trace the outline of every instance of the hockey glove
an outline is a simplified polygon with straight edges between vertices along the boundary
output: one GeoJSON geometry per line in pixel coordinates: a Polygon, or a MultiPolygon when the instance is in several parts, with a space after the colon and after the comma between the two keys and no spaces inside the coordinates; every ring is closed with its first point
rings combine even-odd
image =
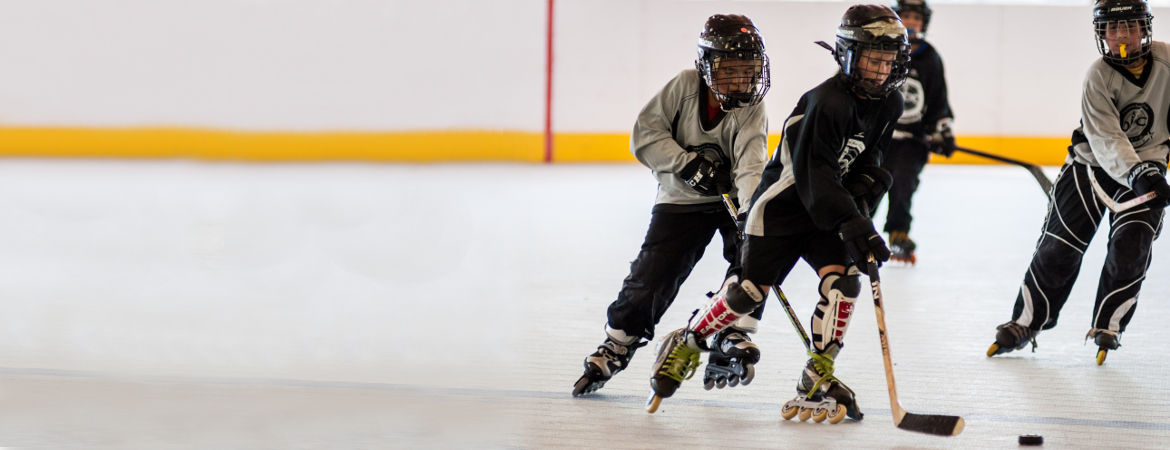
{"type": "Polygon", "coordinates": [[[724,161],[720,147],[714,144],[703,144],[699,146],[691,146],[687,148],[688,152],[696,153],[695,157],[677,174],[685,183],[701,195],[708,196],[714,196],[731,191],[732,185],[729,163],[724,161]]]}
{"type": "Polygon", "coordinates": [[[847,253],[853,264],[862,267],[868,262],[868,257],[871,253],[879,265],[890,258],[891,253],[886,244],[876,230],[871,220],[865,217],[857,216],[844,222],[839,226],[838,233],[844,244],[847,253]]]}
{"type": "Polygon", "coordinates": [[[888,171],[876,166],[863,166],[852,171],[844,180],[843,185],[853,197],[855,203],[864,215],[872,217],[876,206],[892,184],[892,176],[888,171]]]}
{"type": "Polygon", "coordinates": [[[1151,161],[1145,161],[1135,165],[1130,171],[1128,177],[1128,181],[1135,194],[1139,195],[1143,195],[1150,192],[1155,192],[1158,196],[1144,204],[1151,208],[1163,208],[1170,204],[1170,188],[1162,171],[1159,164],[1151,161]]]}
{"type": "Polygon", "coordinates": [[[937,125],[936,132],[930,136],[930,151],[937,154],[950,158],[955,151],[956,145],[954,136],[950,126],[951,120],[949,118],[941,120],[937,125]]]}

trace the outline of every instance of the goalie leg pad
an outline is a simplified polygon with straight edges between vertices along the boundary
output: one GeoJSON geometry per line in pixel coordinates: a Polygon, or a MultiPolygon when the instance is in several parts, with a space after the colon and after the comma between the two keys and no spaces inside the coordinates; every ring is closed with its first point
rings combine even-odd
{"type": "Polygon", "coordinates": [[[813,344],[817,353],[830,353],[834,358],[843,346],[843,339],[852,315],[854,304],[860,293],[861,286],[859,276],[836,273],[830,273],[822,277],[819,290],[821,298],[816,306],[811,323],[811,329],[813,344]]]}

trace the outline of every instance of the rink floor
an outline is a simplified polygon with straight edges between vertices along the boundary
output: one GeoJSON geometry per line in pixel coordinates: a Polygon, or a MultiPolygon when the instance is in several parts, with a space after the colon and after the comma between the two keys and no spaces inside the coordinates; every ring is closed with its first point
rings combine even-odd
{"type": "MultiPolygon", "coordinates": [[[[1044,217],[1046,201],[1027,171],[1009,166],[929,166],[916,202],[913,237],[919,244],[918,266],[882,268],[886,316],[901,403],[910,412],[962,415],[968,425],[958,437],[944,438],[906,432],[893,427],[872,303],[863,291],[836,373],[856,390],[865,420],[832,425],[783,421],[778,408],[791,397],[805,358],[799,339],[773,299],[756,339],[764,354],[752,385],[708,392],[693,378],[653,416],[643,411],[653,347],[641,349],[628,369],[588,398],[569,396],[583,359],[602,340],[606,306],[613,300],[645,233],[656,184],[641,165],[473,165],[259,164],[170,161],[4,160],[0,167],[0,376],[0,447],[51,448],[1016,448],[1018,434],[1043,434],[1048,448],[1163,448],[1170,435],[1170,389],[1162,377],[1170,367],[1170,326],[1170,244],[1160,239],[1135,318],[1104,366],[1095,365],[1095,346],[1084,343],[1105,241],[1099,232],[1058,327],[1039,336],[1039,348],[989,359],[984,354],[997,324],[1006,321],[1044,217]]],[[[724,267],[716,240],[657,329],[660,335],[678,327],[720,282],[724,267]]],[[[816,299],[816,276],[800,264],[783,287],[805,324],[816,299]]]]}

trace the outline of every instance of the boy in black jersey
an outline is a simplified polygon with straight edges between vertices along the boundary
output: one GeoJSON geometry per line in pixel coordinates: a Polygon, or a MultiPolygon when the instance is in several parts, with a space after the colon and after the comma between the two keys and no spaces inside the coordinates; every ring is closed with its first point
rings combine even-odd
{"type": "Polygon", "coordinates": [[[811,321],[812,349],[797,388],[800,397],[814,404],[832,399],[834,406],[830,420],[862,417],[851,392],[833,376],[833,361],[843,345],[844,334],[861,287],[857,267],[872,257],[878,262],[887,260],[891,254],[870,219],[869,207],[884,194],[890,182],[889,174],[880,167],[882,149],[889,144],[896,120],[902,115],[902,97],[898,90],[906,75],[910,49],[905,30],[894,11],[884,5],[858,5],[848,8],[838,29],[835,49],[831,49],[840,68],[839,73],[804,94],[783,124],[783,136],[752,198],[745,225],[742,280],[727,283],[713,301],[692,318],[687,327],[671,333],[660,348],[651,383],[657,398],[669,397],[696,363],[702,340],[762,305],[770,286],[781,283],[801,258],[820,275],[819,301],[811,321]]]}
{"type": "MultiPolygon", "coordinates": [[[[723,238],[725,258],[732,264],[726,275],[738,274],[738,237],[736,221],[727,213],[721,194],[745,203],[758,184],[767,153],[767,118],[762,100],[770,84],[769,65],[762,38],[749,17],[719,14],[708,18],[698,40],[696,68],[682,71],[648,102],[638,116],[630,140],[631,153],[656,176],[659,188],[645,240],[615,301],[607,308],[606,339],[584,362],[585,372],[573,386],[572,395],[578,396],[600,389],[614,374],[626,368],[635,350],[654,336],[654,329],[717,231],[723,238]]],[[[718,337],[736,350],[732,356],[750,358],[749,365],[759,360],[759,352],[746,333],[755,331],[760,312],[718,337]]]]}
{"type": "Polygon", "coordinates": [[[912,264],[916,263],[916,244],[908,235],[912,219],[910,211],[913,196],[919,185],[919,178],[932,152],[949,157],[955,152],[955,142],[951,128],[953,116],[949,103],[941,58],[932,45],[924,40],[933,12],[925,0],[898,0],[895,9],[907,29],[911,46],[911,58],[908,77],[901,89],[904,100],[904,111],[897,123],[891,144],[886,152],[882,167],[891,173],[894,181],[889,190],[889,204],[884,229],[888,234],[893,260],[912,264]]]}

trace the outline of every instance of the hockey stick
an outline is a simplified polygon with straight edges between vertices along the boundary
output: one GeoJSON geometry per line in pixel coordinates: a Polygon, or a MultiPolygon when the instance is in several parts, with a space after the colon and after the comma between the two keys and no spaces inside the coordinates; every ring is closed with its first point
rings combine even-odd
{"type": "Polygon", "coordinates": [[[1157,197],[1156,192],[1150,192],[1120,203],[1115,201],[1106,194],[1094,175],[1091,166],[1088,175],[1092,189],[1100,201],[1101,201],[1114,213],[1119,213],[1143,204],[1157,197]]]}
{"type": "Polygon", "coordinates": [[[891,409],[895,426],[904,430],[943,436],[954,436],[961,433],[965,425],[965,421],[960,416],[919,414],[909,412],[902,408],[898,401],[886,326],[883,312],[879,273],[875,259],[872,254],[868,257],[867,274],[870,279],[885,370],[890,398],[891,409]]]}
{"type": "Polygon", "coordinates": [[[1001,162],[1020,166],[1026,169],[1036,180],[1040,185],[1046,196],[1052,191],[1053,184],[1042,171],[1039,166],[1022,161],[963,147],[956,147],[955,150],[993,160],[1001,162]]]}

